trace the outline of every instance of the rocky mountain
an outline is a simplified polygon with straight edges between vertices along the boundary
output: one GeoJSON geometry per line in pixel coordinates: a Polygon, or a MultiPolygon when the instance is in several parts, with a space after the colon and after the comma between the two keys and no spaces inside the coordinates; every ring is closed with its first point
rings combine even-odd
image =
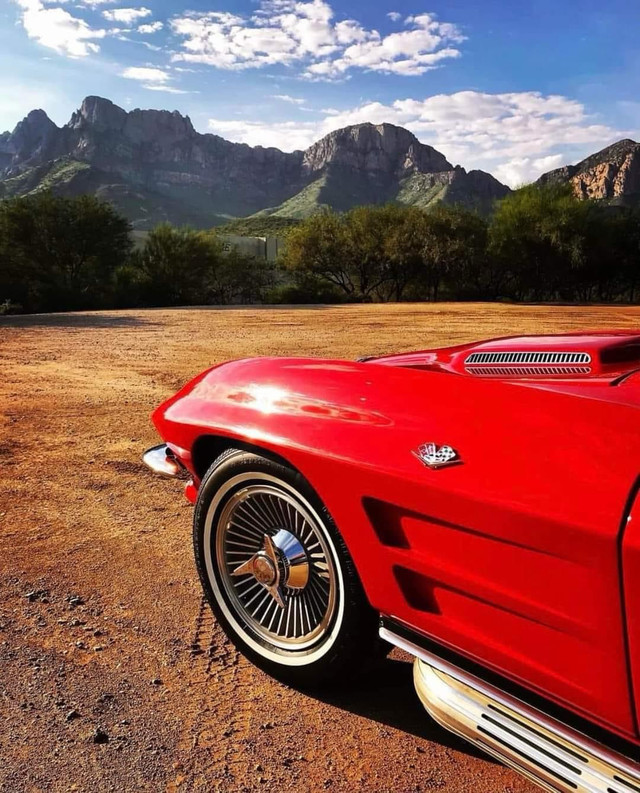
{"type": "Polygon", "coordinates": [[[206,227],[258,213],[283,217],[302,218],[326,205],[342,211],[356,205],[392,201],[425,207],[435,202],[458,203],[487,212],[494,200],[504,196],[510,190],[487,173],[452,166],[441,153],[422,143],[408,130],[388,124],[359,124],[330,133],[304,151],[286,153],[276,149],[230,142],[216,135],[196,133],[189,118],[175,111],[141,110],[126,111],[104,98],[88,96],[67,124],[59,129],[42,110],[34,110],[12,131],[0,135],[0,197],[23,195],[46,188],[67,195],[91,192],[111,201],[139,228],[148,228],[163,220],[206,227]]]}
{"type": "Polygon", "coordinates": [[[623,139],[588,157],[575,165],[569,165],[549,172],[540,177],[537,183],[543,185],[547,184],[570,183],[576,195],[584,199],[607,199],[611,204],[626,205],[634,205],[640,202],[640,144],[629,139],[623,139]]]}

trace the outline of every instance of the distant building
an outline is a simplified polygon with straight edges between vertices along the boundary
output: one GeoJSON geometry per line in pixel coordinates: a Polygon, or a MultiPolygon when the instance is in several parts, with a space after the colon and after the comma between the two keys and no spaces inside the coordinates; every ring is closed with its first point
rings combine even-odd
{"type": "Polygon", "coordinates": [[[240,253],[269,261],[273,261],[284,251],[285,243],[284,238],[278,237],[258,237],[234,235],[220,235],[223,247],[223,251],[229,252],[235,247],[240,253]]]}
{"type": "MultiPolygon", "coordinates": [[[[285,248],[285,237],[262,237],[221,234],[216,236],[222,242],[223,252],[230,252],[234,247],[238,249],[240,253],[270,262],[275,261],[285,248]]],[[[135,247],[140,250],[144,245],[149,234],[148,230],[137,229],[132,232],[135,247]]]]}

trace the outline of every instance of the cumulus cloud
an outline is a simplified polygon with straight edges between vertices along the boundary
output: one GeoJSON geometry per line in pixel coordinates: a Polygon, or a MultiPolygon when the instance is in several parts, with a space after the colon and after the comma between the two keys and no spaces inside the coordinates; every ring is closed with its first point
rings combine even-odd
{"type": "Polygon", "coordinates": [[[121,8],[110,10],[106,10],[102,12],[104,18],[110,21],[122,23],[128,25],[132,24],[143,18],[150,16],[153,12],[149,9],[144,7],[138,8],[121,8]]]}
{"type": "Polygon", "coordinates": [[[46,7],[40,0],[18,0],[18,5],[22,8],[21,22],[29,38],[33,39],[40,44],[68,57],[80,58],[99,51],[99,45],[94,41],[104,37],[108,32],[102,29],[93,29],[85,20],[75,17],[64,9],[59,7],[53,8],[46,7]]]}
{"type": "Polygon", "coordinates": [[[395,22],[399,21],[402,17],[402,16],[403,15],[396,11],[391,11],[386,14],[386,15],[391,21],[395,22]]]}
{"type": "Polygon", "coordinates": [[[391,123],[408,128],[422,141],[436,147],[453,163],[459,163],[468,169],[478,168],[491,172],[499,179],[513,186],[532,180],[543,172],[575,160],[630,133],[597,122],[588,115],[582,104],[567,97],[530,92],[494,94],[465,91],[452,94],[440,94],[421,99],[399,99],[390,104],[370,102],[348,110],[337,111],[328,107],[323,119],[302,124],[295,122],[228,121],[213,119],[209,122],[210,129],[237,141],[257,145],[265,143],[286,150],[304,148],[330,131],[356,123],[391,123]]]}
{"type": "Polygon", "coordinates": [[[171,25],[174,33],[182,39],[182,50],[174,54],[173,59],[206,64],[223,69],[235,70],[268,66],[301,64],[303,77],[316,80],[343,79],[355,69],[409,75],[421,75],[445,59],[458,57],[461,53],[455,46],[466,39],[454,24],[438,21],[435,15],[426,13],[409,17],[405,20],[406,30],[383,36],[377,30],[364,28],[358,21],[351,19],[335,21],[333,9],[326,0],[261,0],[258,10],[250,18],[225,12],[190,12],[172,18],[171,25]]]}
{"type": "Polygon", "coordinates": [[[164,25],[161,21],[155,21],[155,22],[139,25],[136,31],[142,34],[151,34],[159,31],[163,29],[164,25]]]}

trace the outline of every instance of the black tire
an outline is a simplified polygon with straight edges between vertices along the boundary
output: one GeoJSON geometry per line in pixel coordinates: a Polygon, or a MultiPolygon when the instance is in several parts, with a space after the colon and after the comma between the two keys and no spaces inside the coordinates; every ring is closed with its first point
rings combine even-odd
{"type": "MultiPolygon", "coordinates": [[[[229,449],[216,459],[203,478],[195,508],[193,534],[196,565],[206,597],[218,621],[233,644],[254,664],[281,681],[299,688],[318,687],[347,680],[370,659],[378,655],[377,616],[368,603],[349,552],[329,513],[309,484],[298,472],[280,463],[251,452],[229,449]],[[237,545],[228,537],[237,537],[239,508],[232,506],[241,502],[244,516],[261,503],[259,498],[277,500],[272,511],[284,517],[294,515],[284,533],[291,529],[299,533],[307,555],[308,582],[296,590],[289,589],[289,579],[274,596],[253,573],[239,573],[233,566],[253,550],[233,550],[237,545]],[[306,633],[303,601],[288,603],[295,597],[313,599],[318,589],[326,590],[327,608],[322,618],[322,602],[317,610],[320,622],[315,628],[309,614],[312,607],[306,608],[306,633]],[[265,609],[264,624],[249,614],[248,594],[240,601],[240,585],[234,576],[244,577],[242,591],[251,590],[265,604],[256,610],[265,609]],[[273,613],[272,622],[283,621],[282,609],[293,611],[293,636],[276,634],[274,629],[267,630],[268,616],[273,613]],[[299,614],[300,640],[296,638],[295,613],[299,614]],[[303,513],[314,524],[299,521],[297,511],[303,513]],[[298,523],[309,527],[309,535],[303,535],[298,523]],[[309,548],[317,548],[313,556],[326,561],[314,562],[309,548]],[[235,553],[233,558],[224,554],[235,553]]],[[[281,530],[265,524],[259,528],[277,539],[281,530]]],[[[278,562],[273,569],[288,571],[281,551],[277,550],[278,562]]],[[[245,565],[264,551],[256,551],[245,565]]],[[[287,617],[285,634],[291,633],[287,617]]]]}

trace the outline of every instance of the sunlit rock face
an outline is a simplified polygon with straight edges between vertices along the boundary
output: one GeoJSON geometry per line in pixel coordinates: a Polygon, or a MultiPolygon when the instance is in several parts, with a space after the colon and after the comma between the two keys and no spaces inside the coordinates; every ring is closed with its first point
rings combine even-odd
{"type": "Polygon", "coordinates": [[[575,165],[570,165],[547,173],[538,180],[538,184],[570,183],[577,197],[584,199],[605,199],[622,204],[632,204],[640,201],[640,144],[629,139],[624,139],[592,155],[575,165]]]}
{"type": "Polygon", "coordinates": [[[420,143],[414,135],[406,129],[389,124],[360,124],[332,132],[310,147],[304,152],[303,167],[309,173],[319,172],[328,167],[345,167],[373,173],[378,172],[399,177],[405,176],[412,172],[433,173],[453,170],[453,166],[447,161],[445,157],[430,146],[420,143]]]}

